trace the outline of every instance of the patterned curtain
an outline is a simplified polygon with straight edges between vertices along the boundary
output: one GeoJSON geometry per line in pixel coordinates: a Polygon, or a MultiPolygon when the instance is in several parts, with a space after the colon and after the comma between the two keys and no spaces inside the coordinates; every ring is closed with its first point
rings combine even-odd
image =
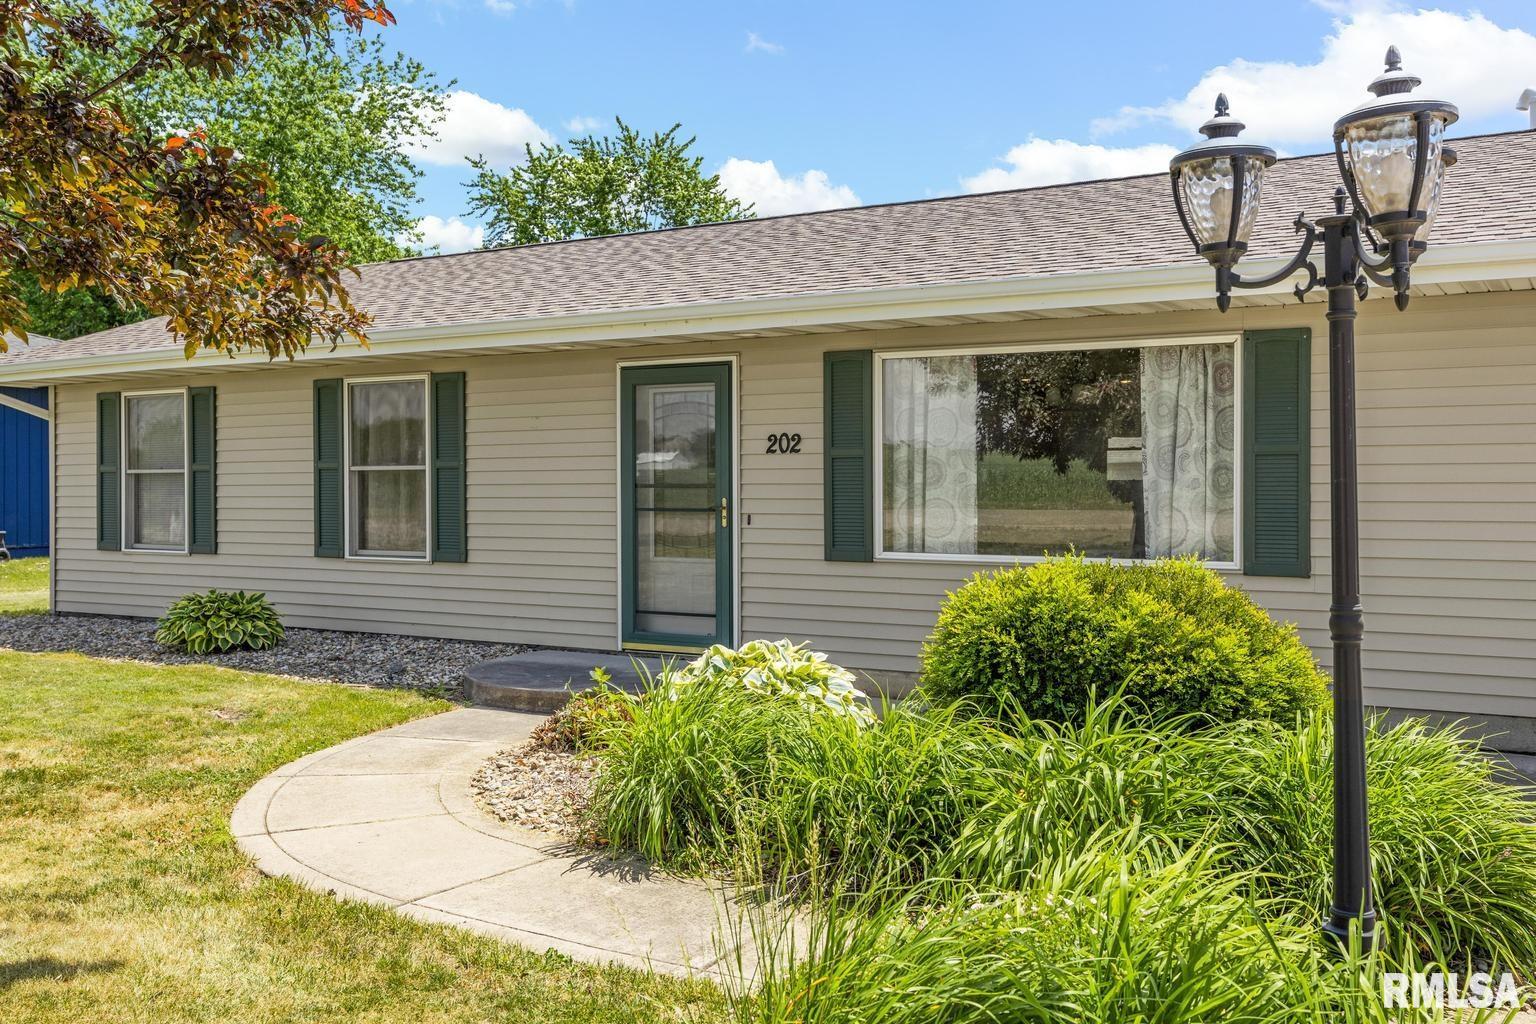
{"type": "Polygon", "coordinates": [[[884,427],[886,488],[892,499],[888,510],[886,546],[896,552],[975,554],[977,533],[977,385],[975,356],[888,359],[884,361],[884,427]]]}
{"type": "Polygon", "coordinates": [[[1235,383],[1234,350],[1231,345],[1148,346],[1141,356],[1141,397],[1143,424],[1143,477],[1147,557],[1197,554],[1208,560],[1231,561],[1235,556],[1233,537],[1235,438],[1234,407],[1235,383]]]}

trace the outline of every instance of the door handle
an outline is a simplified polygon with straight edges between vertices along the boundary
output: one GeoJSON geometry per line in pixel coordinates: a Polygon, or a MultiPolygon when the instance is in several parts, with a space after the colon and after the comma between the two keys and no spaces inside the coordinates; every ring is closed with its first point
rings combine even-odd
{"type": "Polygon", "coordinates": [[[722,498],[720,510],[720,525],[723,528],[728,526],[728,498],[722,498]]]}

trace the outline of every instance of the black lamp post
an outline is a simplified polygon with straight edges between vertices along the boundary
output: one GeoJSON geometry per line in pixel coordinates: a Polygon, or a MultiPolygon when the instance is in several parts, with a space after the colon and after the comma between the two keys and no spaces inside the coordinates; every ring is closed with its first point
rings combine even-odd
{"type": "Polygon", "coordinates": [[[1247,250],[1266,174],[1277,157],[1271,148],[1237,141],[1244,125],[1229,114],[1226,96],[1218,97],[1215,116],[1199,129],[1206,138],[1175,157],[1170,166],[1174,200],[1181,222],[1199,254],[1215,267],[1218,308],[1228,310],[1232,288],[1264,288],[1303,272],[1305,280],[1294,287],[1298,301],[1320,282],[1318,269],[1309,257],[1317,241],[1324,243],[1322,281],[1328,291],[1330,414],[1331,603],[1329,625],[1334,654],[1334,852],[1333,899],[1322,931],[1346,945],[1353,925],[1359,928],[1361,948],[1371,949],[1376,936],[1366,803],[1364,710],[1360,658],[1364,629],[1359,587],[1354,324],[1357,300],[1367,297],[1370,282],[1393,289],[1398,310],[1408,306],[1411,266],[1426,247],[1453,152],[1444,145],[1444,130],[1459,117],[1453,104],[1408,96],[1422,80],[1401,70],[1400,52],[1391,46],[1384,71],[1368,86],[1374,98],[1339,119],[1334,126],[1335,151],[1343,185],[1334,192],[1332,214],[1310,222],[1298,215],[1294,229],[1305,237],[1291,261],[1273,273],[1257,279],[1243,279],[1234,269],[1247,250]]]}

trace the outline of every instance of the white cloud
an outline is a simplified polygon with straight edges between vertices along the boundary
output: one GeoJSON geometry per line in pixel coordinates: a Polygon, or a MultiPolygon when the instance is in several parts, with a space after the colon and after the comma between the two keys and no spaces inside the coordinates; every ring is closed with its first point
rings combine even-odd
{"type": "Polygon", "coordinates": [[[978,192],[1031,187],[1077,181],[1126,176],[1165,171],[1169,160],[1177,151],[1173,146],[1153,144],[1131,147],[1109,147],[1060,139],[1031,138],[1026,142],[1014,147],[1001,159],[1006,166],[991,167],[961,182],[969,192],[978,192]]]}
{"type": "Polygon", "coordinates": [[[1380,71],[1387,46],[1397,44],[1404,56],[1404,68],[1425,80],[1418,93],[1455,102],[1467,119],[1507,114],[1536,61],[1536,36],[1522,30],[1503,28],[1479,13],[1460,14],[1439,10],[1409,10],[1390,0],[1314,0],[1318,5],[1336,14],[1332,32],[1323,41],[1321,59],[1311,64],[1237,59],[1208,71],[1184,97],[1145,107],[1129,106],[1093,125],[1097,135],[1147,123],[1170,125],[1189,136],[1210,115],[1216,94],[1226,92],[1234,114],[1249,126],[1248,137],[1274,145],[1327,144],[1335,119],[1369,96],[1364,87],[1380,71]]]}
{"type": "Polygon", "coordinates": [[[576,116],[564,122],[564,129],[573,135],[582,135],[596,130],[604,126],[606,122],[598,118],[583,116],[576,116]]]}
{"type": "Polygon", "coordinates": [[[718,171],[720,182],[726,193],[740,201],[752,203],[759,217],[822,210],[859,205],[860,200],[848,185],[832,185],[824,170],[808,170],[797,177],[781,175],[773,161],[754,161],[731,157],[718,171]]]}
{"type": "Polygon", "coordinates": [[[767,40],[754,31],[749,31],[745,48],[746,53],[760,52],[772,55],[779,55],[783,53],[785,48],[781,45],[767,40]]]}
{"type": "Polygon", "coordinates": [[[525,144],[537,145],[552,142],[554,138],[521,108],[510,108],[465,90],[457,90],[448,94],[445,117],[437,126],[437,139],[415,139],[406,146],[408,153],[426,163],[447,166],[461,166],[466,158],[484,155],[496,166],[521,162],[525,144]]]}
{"type": "Polygon", "coordinates": [[[434,215],[427,215],[417,222],[413,238],[400,239],[405,244],[414,244],[443,253],[461,252],[478,248],[483,244],[484,230],[483,226],[467,224],[456,216],[446,220],[434,215]]]}
{"type": "Polygon", "coordinates": [[[509,15],[515,11],[517,6],[514,0],[484,0],[485,7],[491,12],[502,15],[509,15]]]}

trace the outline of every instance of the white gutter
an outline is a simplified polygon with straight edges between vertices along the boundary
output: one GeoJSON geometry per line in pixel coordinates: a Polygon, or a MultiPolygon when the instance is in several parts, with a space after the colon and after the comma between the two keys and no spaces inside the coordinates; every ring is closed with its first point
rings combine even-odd
{"type": "MultiPolygon", "coordinates": [[[[1053,310],[1213,299],[1212,271],[1204,265],[1187,265],[1010,278],[987,281],[836,292],[449,325],[380,329],[370,332],[370,348],[350,344],[336,350],[312,349],[309,358],[325,360],[558,345],[661,338],[887,320],[1053,310]]],[[[259,353],[231,357],[207,351],[187,361],[178,345],[153,350],[40,360],[7,367],[0,357],[0,383],[66,379],[96,375],[214,369],[213,363],[264,363],[268,359],[259,353]]],[[[1415,284],[1438,284],[1536,277],[1536,239],[1443,246],[1430,251],[1414,269],[1415,284]]],[[[1254,277],[1281,266],[1281,259],[1259,261],[1244,270],[1254,277]]],[[[1290,282],[1250,294],[1289,294],[1290,282]]]]}

